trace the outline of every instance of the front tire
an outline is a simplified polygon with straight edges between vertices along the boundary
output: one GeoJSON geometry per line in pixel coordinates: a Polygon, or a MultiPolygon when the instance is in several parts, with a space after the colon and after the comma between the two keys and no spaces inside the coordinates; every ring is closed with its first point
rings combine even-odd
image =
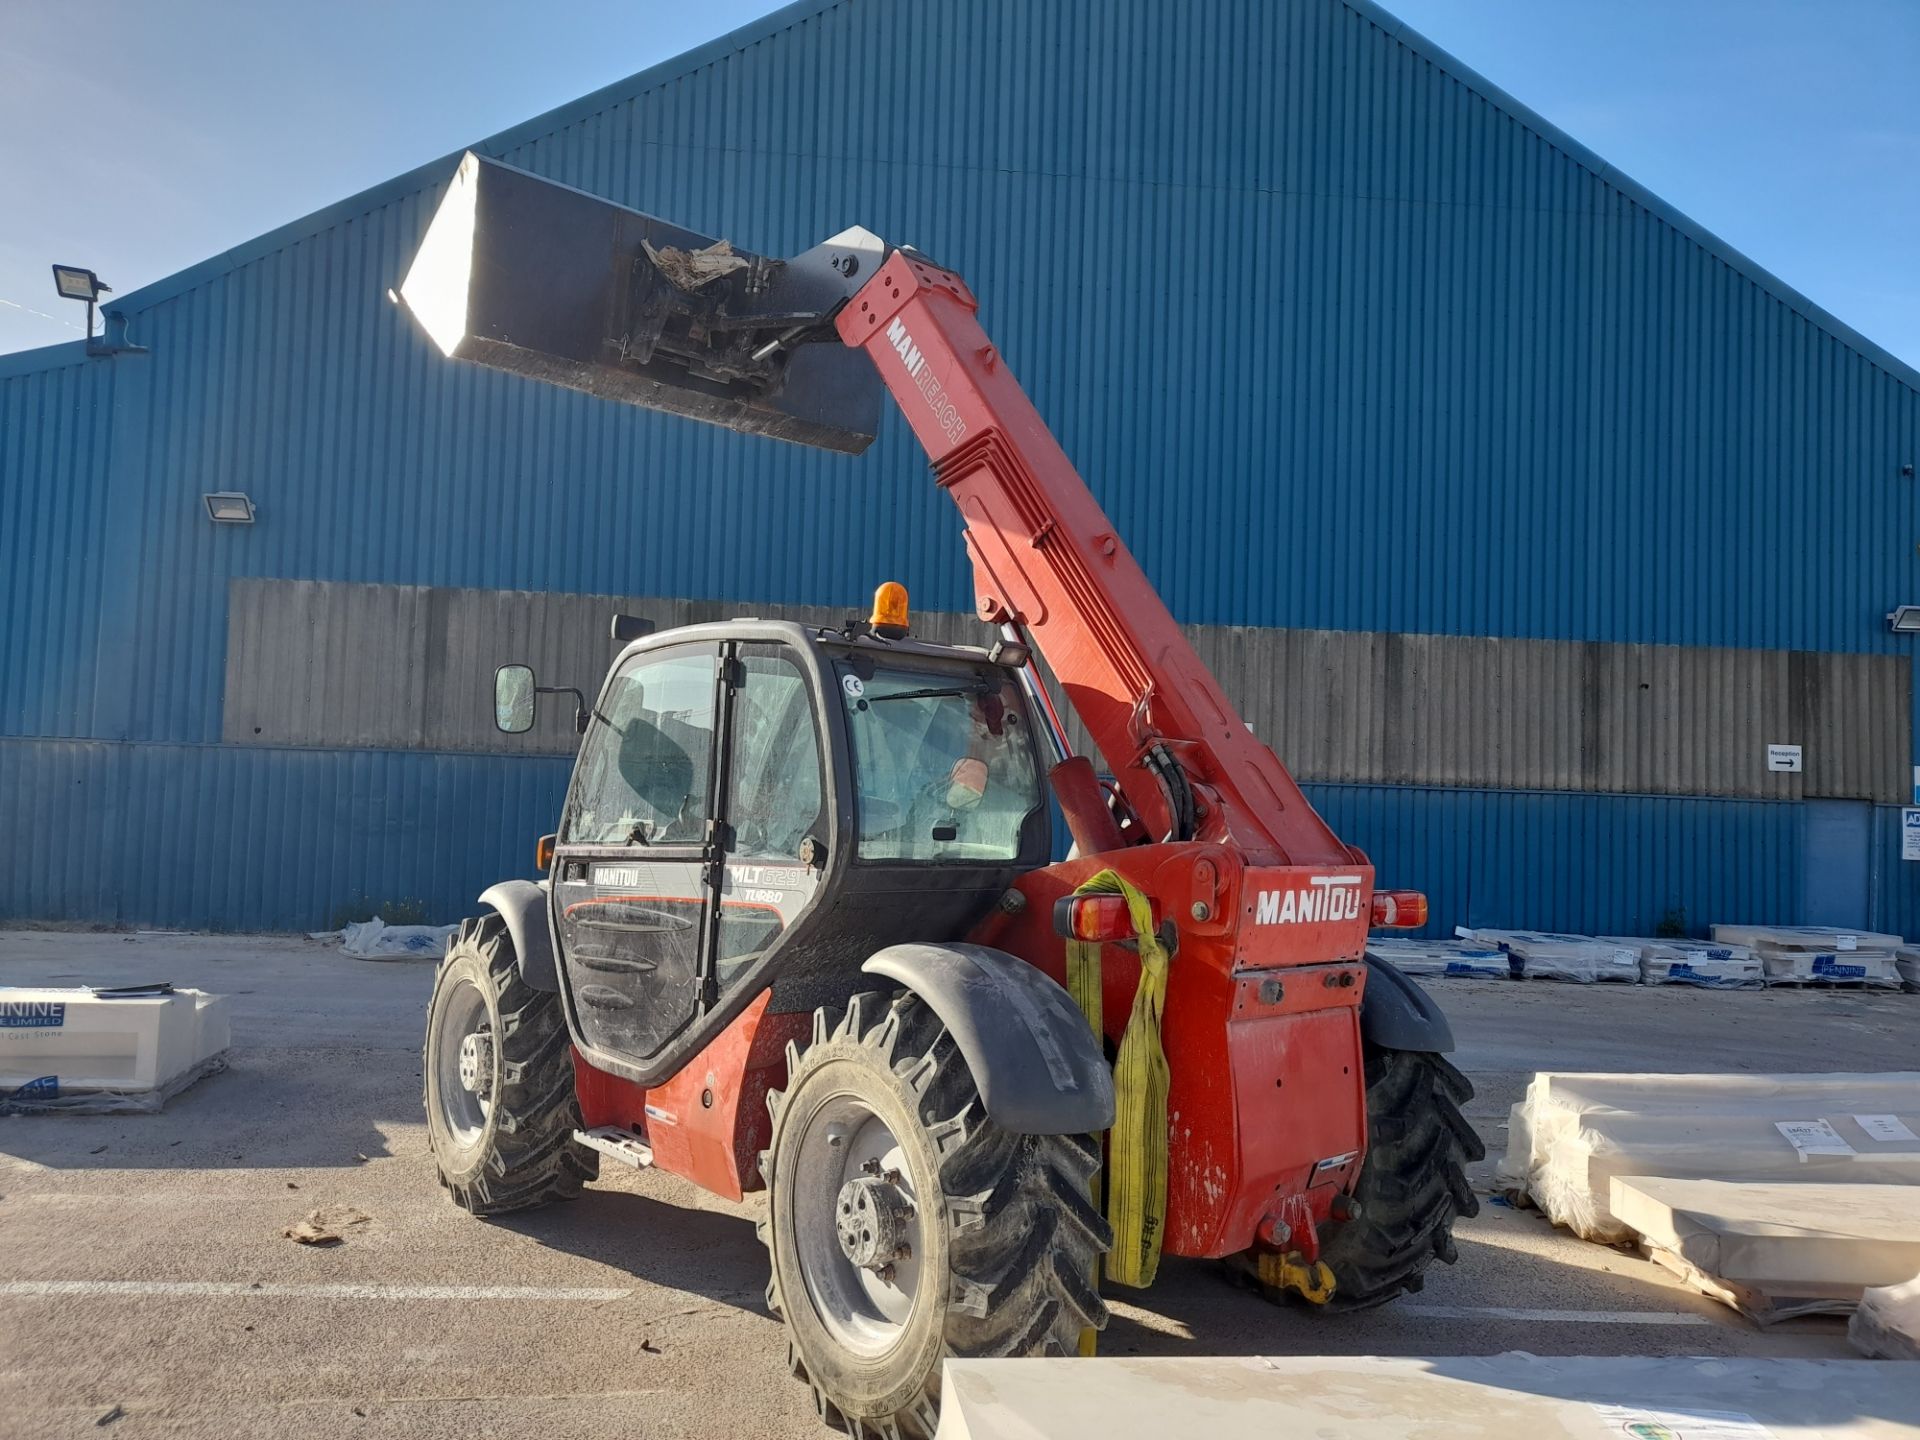
{"type": "Polygon", "coordinates": [[[569,1039],[557,994],[534,990],[523,979],[502,917],[492,913],[462,922],[436,974],[423,1057],[424,1097],[430,1140],[441,1181],[457,1204],[477,1215],[499,1214],[575,1197],[598,1172],[598,1154],[572,1138],[580,1123],[569,1039]]]}
{"type": "Polygon", "coordinates": [[[1086,1197],[1099,1152],[1091,1137],[1012,1134],[988,1120],[975,1080],[944,1026],[916,995],[856,995],[841,1016],[816,1011],[813,1038],[803,1056],[790,1046],[788,1089],[769,1096],[773,1137],[759,1164],[770,1194],[760,1233],[770,1252],[769,1306],[788,1326],[790,1369],[810,1387],[819,1416],[859,1437],[930,1440],[936,1428],[942,1363],[954,1357],[1073,1355],[1082,1330],[1103,1328],[1108,1314],[1094,1287],[1098,1260],[1111,1245],[1111,1230],[1086,1197]]]}

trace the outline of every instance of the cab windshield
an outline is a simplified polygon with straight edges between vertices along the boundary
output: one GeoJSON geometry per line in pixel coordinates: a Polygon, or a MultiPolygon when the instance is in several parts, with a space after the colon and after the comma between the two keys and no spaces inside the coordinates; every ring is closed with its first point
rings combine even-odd
{"type": "Polygon", "coordinates": [[[859,833],[858,854],[862,859],[898,861],[1011,861],[1019,856],[1024,823],[1042,804],[1024,704],[1017,683],[1003,671],[918,670],[860,663],[839,666],[841,695],[851,733],[859,833]]]}

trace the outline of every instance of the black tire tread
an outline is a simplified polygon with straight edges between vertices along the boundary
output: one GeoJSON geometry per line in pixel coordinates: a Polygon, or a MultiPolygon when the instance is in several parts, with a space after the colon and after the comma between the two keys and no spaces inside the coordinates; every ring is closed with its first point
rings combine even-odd
{"type": "MultiPolygon", "coordinates": [[[[492,912],[463,921],[450,943],[441,970],[463,953],[476,956],[484,967],[496,998],[501,1023],[494,1040],[501,1059],[502,1083],[495,1098],[492,1144],[481,1172],[466,1182],[452,1182],[442,1168],[441,1181],[455,1202],[477,1216],[495,1215],[575,1198],[598,1173],[600,1155],[572,1138],[581,1122],[574,1081],[570,1042],[558,995],[533,989],[522,978],[504,920],[492,912]]],[[[423,1053],[423,1095],[434,1057],[423,1053]]]]}
{"type": "MultiPolygon", "coordinates": [[[[902,992],[890,998],[871,993],[854,996],[838,1023],[824,1008],[815,1015],[814,1039],[851,1037],[881,1053],[893,1074],[917,1092],[918,1112],[939,1159],[939,1177],[950,1219],[950,1260],[953,1283],[945,1322],[944,1353],[957,1358],[1076,1355],[1081,1330],[1105,1328],[1109,1312],[1097,1292],[1097,1267],[1112,1242],[1112,1230],[1087,1198],[1088,1181],[1101,1160],[1093,1137],[1013,1134],[989,1121],[972,1074],[941,1021],[915,994],[902,992]]],[[[935,1364],[921,1399],[890,1416],[846,1416],[790,1341],[789,1369],[812,1390],[816,1412],[860,1440],[932,1440],[938,1417],[940,1365],[935,1364]]],[[[776,1264],[766,1297],[776,1317],[786,1311],[776,1264]]],[[[806,1055],[789,1050],[789,1090],[803,1078],[806,1055]]],[[[770,1205],[759,1231],[771,1254],[774,1240],[770,1205]]],[[[773,1175],[771,1150],[761,1156],[761,1175],[773,1175]]],[[[769,1095],[769,1106],[777,1120],[782,1093],[769,1095]]]]}
{"type": "MultiPolygon", "coordinates": [[[[1458,1257],[1451,1232],[1456,1219],[1477,1216],[1480,1205],[1467,1179],[1466,1165],[1484,1159],[1484,1145],[1461,1111],[1474,1095],[1472,1084],[1442,1055],[1369,1047],[1365,1059],[1370,1144],[1354,1194],[1361,1215],[1329,1229],[1320,1254],[1337,1281],[1332,1300],[1317,1309],[1338,1313],[1369,1309],[1423,1288],[1426,1269],[1436,1260],[1452,1265],[1458,1257]]],[[[1260,1286],[1270,1300],[1307,1304],[1297,1293],[1260,1286]]]]}

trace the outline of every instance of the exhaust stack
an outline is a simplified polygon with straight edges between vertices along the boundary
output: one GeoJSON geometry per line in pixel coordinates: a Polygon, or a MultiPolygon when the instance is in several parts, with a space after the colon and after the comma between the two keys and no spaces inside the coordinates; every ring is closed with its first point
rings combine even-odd
{"type": "Polygon", "coordinates": [[[399,299],[446,355],[627,403],[819,448],[859,454],[875,438],[882,386],[867,356],[842,344],[831,323],[834,313],[881,265],[887,248],[875,234],[855,227],[787,261],[764,257],[470,152],[464,156],[399,290],[399,299]]]}

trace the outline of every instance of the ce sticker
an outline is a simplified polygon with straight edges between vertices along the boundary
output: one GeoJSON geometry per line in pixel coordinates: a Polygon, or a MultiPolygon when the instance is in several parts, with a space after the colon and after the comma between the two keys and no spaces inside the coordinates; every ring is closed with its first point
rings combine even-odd
{"type": "Polygon", "coordinates": [[[848,674],[843,676],[842,685],[844,692],[851,698],[858,699],[864,695],[864,683],[858,675],[848,674]]]}

